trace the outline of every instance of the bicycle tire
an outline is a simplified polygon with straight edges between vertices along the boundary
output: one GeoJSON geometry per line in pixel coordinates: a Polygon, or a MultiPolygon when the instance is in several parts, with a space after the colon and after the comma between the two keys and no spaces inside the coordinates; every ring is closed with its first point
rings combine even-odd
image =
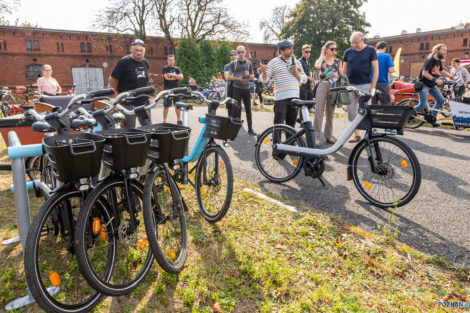
{"type": "MultiPolygon", "coordinates": [[[[137,223],[136,229],[132,230],[131,217],[129,209],[124,180],[119,176],[111,176],[99,184],[87,197],[78,218],[75,235],[77,246],[76,250],[78,265],[82,274],[90,285],[101,293],[110,296],[118,296],[126,294],[134,290],[145,277],[153,264],[153,256],[145,241],[145,228],[143,224],[141,204],[137,202],[134,208],[136,213],[137,223]],[[115,250],[115,259],[113,263],[113,273],[109,279],[104,279],[104,274],[101,269],[101,247],[115,250]],[[94,222],[97,217],[102,226],[100,206],[105,206],[111,213],[113,220],[104,224],[103,229],[96,234],[93,230],[94,222]],[[104,236],[100,232],[105,232],[104,236]]],[[[143,186],[135,180],[131,180],[129,186],[134,201],[139,201],[137,198],[142,199],[143,186]]]]}
{"type": "Polygon", "coordinates": [[[40,170],[41,156],[36,156],[32,157],[28,157],[26,161],[26,170],[31,170],[27,172],[27,174],[30,180],[33,181],[37,179],[40,179],[40,170]],[[30,169],[34,169],[36,168],[39,170],[37,171],[33,171],[30,169]]]}
{"type": "MultiPolygon", "coordinates": [[[[285,139],[296,134],[296,130],[290,126],[277,124],[268,128],[258,137],[255,150],[255,158],[257,167],[261,174],[271,181],[277,183],[282,183],[292,179],[298,175],[302,167],[304,161],[304,157],[290,156],[291,155],[274,156],[272,147],[273,143],[273,136],[274,130],[286,133],[285,139]],[[280,173],[278,176],[273,176],[275,173],[268,173],[268,171],[262,163],[261,155],[265,155],[267,160],[270,158],[276,161],[274,165],[271,168],[281,172],[284,168],[288,173],[285,175],[280,173]],[[260,150],[265,147],[267,151],[260,152],[260,150]],[[271,148],[269,148],[269,143],[271,143],[271,148]]],[[[301,137],[296,137],[294,140],[296,146],[305,147],[305,143],[301,137]]]]}
{"type": "MultiPolygon", "coordinates": [[[[408,99],[404,99],[399,102],[398,102],[397,106],[409,106],[413,108],[413,112],[417,115],[421,115],[422,116],[424,114],[414,111],[414,107],[418,105],[419,101],[419,100],[412,98],[406,98],[408,99]]],[[[424,124],[425,122],[421,120],[414,118],[410,115],[409,119],[408,120],[405,125],[405,128],[414,129],[418,128],[424,124]]]]}
{"type": "Polygon", "coordinates": [[[195,188],[198,205],[201,213],[208,222],[213,223],[220,221],[226,214],[230,206],[233,193],[233,172],[230,160],[227,154],[219,145],[215,147],[209,147],[206,151],[206,176],[208,180],[208,184],[204,184],[203,180],[204,172],[204,152],[200,157],[197,164],[195,180],[195,188]],[[225,181],[224,176],[225,176],[227,184],[225,188],[221,187],[221,182],[225,181]],[[219,192],[225,190],[226,192],[225,196],[219,192]],[[209,166],[212,165],[212,171],[209,171],[209,166]],[[210,159],[214,155],[214,160],[210,159]],[[222,196],[219,200],[218,195],[222,196]],[[214,206],[210,205],[215,202],[214,206]],[[218,159],[220,155],[221,160],[218,159]]]}
{"type": "Polygon", "coordinates": [[[143,207],[145,226],[150,247],[158,263],[162,269],[169,273],[178,273],[183,269],[187,256],[187,227],[183,202],[177,186],[165,165],[157,165],[147,174],[144,191],[143,207]],[[172,238],[175,233],[177,238],[173,241],[172,238]],[[170,246],[165,246],[168,241],[170,246]]]}
{"type": "MultiPolygon", "coordinates": [[[[25,245],[28,256],[25,260],[25,272],[28,286],[34,298],[41,308],[48,312],[80,313],[90,311],[101,299],[103,295],[92,289],[81,275],[76,264],[76,258],[73,252],[73,238],[67,239],[66,227],[62,226],[57,218],[57,210],[65,208],[78,211],[83,200],[83,193],[78,191],[74,188],[69,187],[54,194],[45,201],[34,218],[29,230],[25,245]],[[56,272],[60,280],[60,292],[54,296],[50,295],[46,288],[52,287],[52,280],[47,278],[51,276],[52,271],[56,272]],[[74,197],[80,200],[78,204],[72,205],[74,197]],[[84,298],[77,298],[82,294],[84,298]],[[64,302],[60,302],[62,298],[64,302]]],[[[112,265],[108,264],[106,275],[111,275],[112,265]]],[[[73,236],[73,229],[68,235],[73,236]]],[[[73,215],[78,213],[72,211],[73,215]]],[[[73,220],[70,225],[74,224],[73,220]]]]}
{"type": "Polygon", "coordinates": [[[351,158],[351,172],[353,181],[356,187],[363,197],[371,203],[380,208],[400,207],[406,204],[412,200],[418,192],[421,181],[421,170],[419,162],[413,151],[403,142],[393,137],[388,136],[372,137],[370,140],[372,157],[375,158],[378,168],[384,172],[380,173],[372,173],[370,162],[367,150],[367,143],[363,140],[354,149],[351,158]],[[400,181],[395,184],[398,190],[393,190],[391,195],[386,195],[387,189],[392,190],[393,177],[400,181]],[[384,157],[387,149],[387,144],[389,145],[386,163],[384,157]],[[398,149],[404,153],[395,157],[398,149]],[[362,175],[357,171],[362,168],[365,173],[362,175]],[[376,192],[376,197],[371,195],[371,191],[376,192]],[[376,199],[380,196],[384,196],[383,199],[376,199]],[[408,185],[405,181],[411,182],[408,185]],[[401,192],[397,193],[401,188],[401,192]],[[364,152],[363,156],[360,155],[364,152]]]}

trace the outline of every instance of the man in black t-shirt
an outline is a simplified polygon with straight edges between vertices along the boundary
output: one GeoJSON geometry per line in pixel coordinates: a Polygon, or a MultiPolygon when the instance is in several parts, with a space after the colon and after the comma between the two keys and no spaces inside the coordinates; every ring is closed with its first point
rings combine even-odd
{"type": "MultiPolygon", "coordinates": [[[[419,104],[414,109],[413,114],[428,106],[428,94],[431,94],[436,101],[434,108],[438,110],[441,108],[445,100],[437,86],[443,86],[443,81],[438,77],[441,75],[451,79],[454,77],[442,68],[442,61],[445,57],[447,53],[447,46],[444,44],[438,44],[432,48],[432,51],[426,60],[419,75],[419,80],[424,84],[422,89],[419,93],[419,104]]],[[[435,110],[430,113],[434,116],[438,115],[435,110]]],[[[439,124],[435,124],[432,126],[439,126],[439,124]]]]}
{"type": "MultiPolygon", "coordinates": [[[[164,90],[172,89],[178,87],[178,82],[184,78],[180,68],[175,66],[175,58],[173,54],[169,54],[167,57],[167,66],[162,68],[162,74],[164,78],[164,90]]],[[[169,109],[176,100],[171,98],[164,98],[163,122],[166,123],[167,118],[169,109]]],[[[177,122],[180,126],[182,123],[181,118],[181,114],[180,110],[175,107],[175,110],[177,118],[177,122]]]]}
{"type": "MultiPolygon", "coordinates": [[[[109,78],[109,83],[113,89],[120,93],[142,87],[148,86],[149,76],[149,62],[144,58],[145,52],[145,42],[139,39],[135,39],[132,43],[130,48],[131,54],[122,58],[117,64],[109,78]]],[[[145,104],[148,100],[141,98],[131,102],[122,103],[120,104],[129,109],[145,104]]],[[[124,122],[124,127],[132,128],[135,127],[135,116],[126,116],[126,120],[124,122]]]]}

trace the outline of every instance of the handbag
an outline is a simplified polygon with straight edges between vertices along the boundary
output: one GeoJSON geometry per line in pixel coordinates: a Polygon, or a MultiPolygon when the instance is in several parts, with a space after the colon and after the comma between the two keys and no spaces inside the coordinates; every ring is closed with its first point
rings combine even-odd
{"type": "Polygon", "coordinates": [[[423,82],[422,82],[418,80],[418,82],[417,80],[414,84],[414,89],[417,93],[418,92],[422,91],[424,85],[423,82]]]}

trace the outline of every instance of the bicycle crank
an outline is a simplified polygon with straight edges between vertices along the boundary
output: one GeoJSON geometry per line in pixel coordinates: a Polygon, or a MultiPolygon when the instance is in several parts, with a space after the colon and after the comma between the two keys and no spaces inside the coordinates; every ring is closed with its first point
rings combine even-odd
{"type": "Polygon", "coordinates": [[[304,166],[304,171],[306,176],[309,176],[313,178],[320,178],[323,173],[325,169],[324,161],[323,157],[315,157],[317,158],[306,159],[303,166],[304,166]]]}

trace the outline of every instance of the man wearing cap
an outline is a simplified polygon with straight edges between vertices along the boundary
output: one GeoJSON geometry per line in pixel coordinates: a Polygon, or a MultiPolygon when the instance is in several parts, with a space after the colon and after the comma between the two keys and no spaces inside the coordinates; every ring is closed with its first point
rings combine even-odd
{"type": "Polygon", "coordinates": [[[272,59],[267,65],[259,64],[262,72],[261,79],[264,84],[272,79],[275,87],[274,96],[274,124],[281,124],[286,123],[294,128],[298,112],[298,109],[291,104],[292,99],[299,98],[299,83],[303,84],[307,83],[307,77],[302,69],[302,65],[299,60],[295,60],[293,52],[293,43],[288,40],[284,40],[276,44],[281,56],[272,59]]]}
{"type": "MultiPolygon", "coordinates": [[[[119,61],[109,77],[109,83],[113,89],[120,93],[142,87],[148,86],[149,76],[149,62],[144,58],[145,52],[145,43],[140,39],[135,39],[132,43],[130,49],[131,54],[124,57],[119,61]]],[[[132,109],[136,106],[139,106],[144,104],[149,100],[144,98],[139,98],[130,102],[122,103],[120,104],[128,109],[132,109]]],[[[124,122],[124,127],[134,128],[136,119],[135,116],[126,116],[126,120],[124,122]]]]}
{"type": "MultiPolygon", "coordinates": [[[[172,53],[167,56],[167,66],[162,68],[162,73],[164,80],[164,90],[172,89],[178,87],[178,82],[184,78],[184,77],[179,67],[175,66],[175,57],[172,53]]],[[[177,99],[165,98],[164,100],[163,121],[165,124],[167,119],[169,109],[174,103],[177,99]]],[[[180,110],[175,107],[175,111],[177,118],[177,123],[182,126],[181,114],[180,110]]]]}
{"type": "Polygon", "coordinates": [[[251,61],[246,59],[246,50],[244,46],[238,46],[237,48],[238,60],[233,61],[229,69],[229,80],[233,81],[233,97],[239,104],[239,106],[232,106],[229,112],[229,117],[241,118],[241,103],[243,102],[245,109],[246,116],[248,127],[248,134],[255,136],[256,134],[252,127],[251,99],[249,79],[250,80],[254,79],[254,73],[251,61]]]}

